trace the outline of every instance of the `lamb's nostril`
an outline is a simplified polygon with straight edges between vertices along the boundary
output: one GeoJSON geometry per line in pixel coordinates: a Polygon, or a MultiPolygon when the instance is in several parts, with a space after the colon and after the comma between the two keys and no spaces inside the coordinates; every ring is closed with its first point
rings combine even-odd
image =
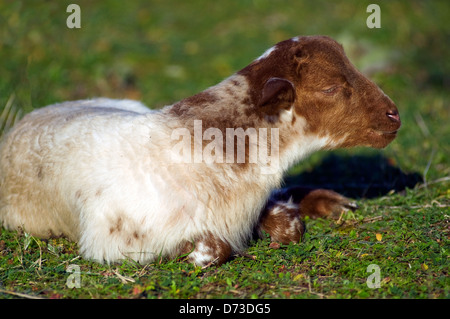
{"type": "Polygon", "coordinates": [[[397,110],[390,110],[386,112],[386,116],[391,119],[391,120],[395,122],[399,122],[401,121],[400,118],[399,114],[397,110]]]}

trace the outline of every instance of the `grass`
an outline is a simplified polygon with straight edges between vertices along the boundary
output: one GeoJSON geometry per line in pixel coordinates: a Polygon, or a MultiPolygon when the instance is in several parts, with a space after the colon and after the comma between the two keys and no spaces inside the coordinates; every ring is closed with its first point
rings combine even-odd
{"type": "Polygon", "coordinates": [[[215,2],[177,2],[167,1],[140,1],[126,2],[103,1],[100,5],[80,0],[82,29],[68,29],[65,25],[69,1],[10,1],[0,3],[0,99],[1,131],[5,131],[19,117],[35,108],[59,101],[98,96],[140,99],[155,109],[200,91],[243,67],[275,42],[300,34],[328,34],[341,42],[356,65],[378,83],[399,107],[403,126],[397,139],[383,151],[358,149],[316,154],[292,169],[286,181],[329,186],[356,198],[361,208],[338,223],[330,220],[306,220],[308,232],[300,244],[270,248],[268,239],[251,242],[246,256],[238,256],[220,267],[198,268],[179,260],[159,261],[146,265],[137,265],[130,261],[120,265],[102,265],[81,259],[76,245],[62,238],[44,241],[22,232],[0,229],[0,298],[293,298],[395,298],[448,299],[450,295],[449,264],[450,168],[449,89],[449,6],[447,1],[380,2],[382,29],[369,29],[365,26],[367,1],[317,1],[313,2],[231,1],[226,6],[215,2]],[[373,274],[366,269],[373,263],[380,268],[380,288],[369,288],[366,281],[373,274]],[[68,288],[73,279],[79,279],[79,288],[68,288]],[[66,271],[70,265],[78,267],[74,272],[66,271]]]}
{"type": "Polygon", "coordinates": [[[443,212],[442,206],[447,205],[446,194],[440,194],[435,190],[423,189],[419,191],[408,190],[405,195],[392,195],[365,202],[364,207],[353,214],[347,216],[339,224],[329,220],[307,220],[308,232],[301,244],[270,248],[268,239],[252,242],[247,252],[251,256],[237,256],[221,267],[200,268],[177,260],[157,262],[143,266],[129,261],[121,265],[104,266],[81,259],[76,245],[63,239],[55,239],[44,241],[20,233],[3,230],[1,243],[2,261],[0,265],[3,286],[0,291],[6,296],[16,296],[12,292],[20,292],[30,297],[55,298],[446,298],[450,297],[448,273],[448,217],[443,212]],[[380,267],[380,288],[372,289],[367,286],[368,273],[367,268],[371,263],[380,267]],[[78,265],[80,273],[80,288],[69,288],[68,284],[75,273],[66,271],[69,265],[78,265]],[[432,204],[418,205],[418,197],[424,200],[434,199],[432,204]]]}

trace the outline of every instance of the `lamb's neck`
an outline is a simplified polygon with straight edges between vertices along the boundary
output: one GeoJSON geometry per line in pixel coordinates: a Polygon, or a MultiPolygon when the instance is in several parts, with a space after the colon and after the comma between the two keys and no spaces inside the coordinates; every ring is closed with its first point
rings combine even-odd
{"type": "Polygon", "coordinates": [[[258,127],[258,117],[251,112],[253,108],[249,99],[248,90],[248,84],[246,78],[243,76],[235,74],[221,82],[193,96],[184,99],[168,107],[167,110],[171,115],[176,115],[185,127],[191,127],[194,120],[202,120],[204,128],[217,128],[223,130],[224,134],[226,128],[236,128],[240,127],[244,129],[251,127],[258,127]]]}

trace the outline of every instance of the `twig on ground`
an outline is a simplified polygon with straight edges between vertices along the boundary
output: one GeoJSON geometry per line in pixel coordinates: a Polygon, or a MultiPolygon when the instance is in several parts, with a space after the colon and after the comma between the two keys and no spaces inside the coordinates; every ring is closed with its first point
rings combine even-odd
{"type": "Polygon", "coordinates": [[[2,293],[16,296],[29,299],[44,299],[44,298],[32,295],[30,295],[22,293],[0,289],[0,293],[2,293]]]}

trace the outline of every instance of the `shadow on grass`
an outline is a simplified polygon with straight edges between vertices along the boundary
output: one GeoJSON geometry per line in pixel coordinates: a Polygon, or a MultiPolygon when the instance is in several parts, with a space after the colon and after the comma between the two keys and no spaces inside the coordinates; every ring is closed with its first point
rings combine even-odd
{"type": "Polygon", "coordinates": [[[365,198],[373,198],[385,195],[391,191],[401,192],[408,188],[412,188],[418,183],[423,182],[422,176],[418,173],[405,173],[390,160],[381,155],[369,156],[360,155],[348,157],[331,154],[323,159],[322,163],[317,166],[311,171],[306,172],[296,175],[289,176],[285,178],[286,187],[300,186],[314,189],[319,188],[323,188],[333,190],[345,196],[356,199],[365,198]]]}

